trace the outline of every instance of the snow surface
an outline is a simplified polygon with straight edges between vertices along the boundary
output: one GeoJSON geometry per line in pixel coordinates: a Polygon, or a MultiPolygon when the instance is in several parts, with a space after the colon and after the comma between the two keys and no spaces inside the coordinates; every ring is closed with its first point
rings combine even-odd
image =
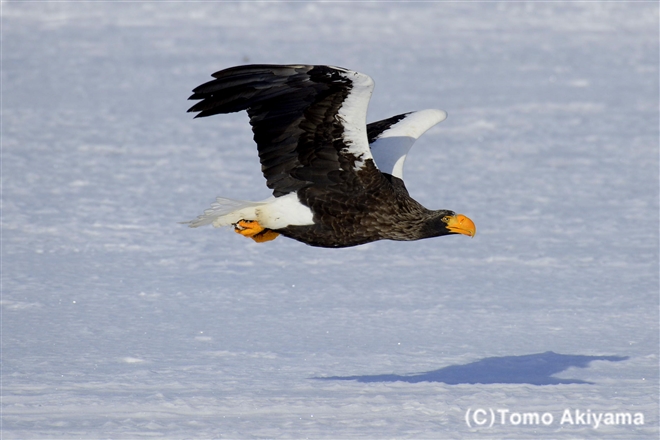
{"type": "Polygon", "coordinates": [[[658,438],[658,2],[502,3],[426,3],[2,2],[2,438],[597,438],[658,438]],[[383,242],[342,250],[312,248],[283,238],[259,245],[228,230],[190,229],[176,222],[194,218],[218,196],[256,200],[268,198],[245,113],[194,120],[186,112],[190,91],[219,69],[246,63],[313,63],[343,66],[371,75],[376,83],[368,121],[425,108],[444,108],[450,117],[421,137],[406,160],[408,190],[428,208],[448,208],[468,215],[477,223],[477,237],[452,236],[409,243],[383,242]],[[465,412],[479,409],[552,414],[552,424],[467,426],[465,412]],[[559,422],[564,411],[643,413],[644,425],[593,426],[559,422]]]}

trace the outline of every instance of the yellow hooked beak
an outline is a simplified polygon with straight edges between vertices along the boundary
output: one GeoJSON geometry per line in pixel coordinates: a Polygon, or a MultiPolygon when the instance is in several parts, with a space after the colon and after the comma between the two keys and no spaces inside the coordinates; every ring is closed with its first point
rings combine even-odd
{"type": "Polygon", "coordinates": [[[467,217],[461,214],[456,214],[458,215],[444,217],[443,220],[447,225],[448,230],[454,233],[466,235],[473,237],[476,233],[476,227],[473,221],[467,217]]]}

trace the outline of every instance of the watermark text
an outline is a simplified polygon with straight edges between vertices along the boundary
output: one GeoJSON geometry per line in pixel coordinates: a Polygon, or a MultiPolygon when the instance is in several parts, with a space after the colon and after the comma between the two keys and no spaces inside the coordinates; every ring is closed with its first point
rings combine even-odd
{"type": "Polygon", "coordinates": [[[564,409],[561,413],[545,412],[532,412],[514,411],[502,408],[469,408],[465,414],[465,422],[469,428],[491,428],[496,425],[503,426],[536,426],[567,425],[589,426],[595,430],[604,425],[644,425],[644,414],[640,412],[612,411],[598,411],[575,409],[564,409]]]}

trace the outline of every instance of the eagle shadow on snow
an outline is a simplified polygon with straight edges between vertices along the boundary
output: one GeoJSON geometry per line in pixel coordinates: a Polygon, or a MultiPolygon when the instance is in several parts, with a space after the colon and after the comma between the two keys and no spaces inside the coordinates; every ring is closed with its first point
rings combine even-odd
{"type": "Polygon", "coordinates": [[[615,362],[627,360],[629,357],[615,356],[562,355],[549,351],[544,353],[518,356],[494,357],[486,358],[469,364],[448,366],[437,370],[422,373],[401,375],[393,374],[353,376],[317,377],[313,379],[326,380],[353,380],[364,383],[383,382],[395,382],[399,381],[411,383],[428,382],[439,382],[451,385],[466,384],[520,384],[543,385],[572,384],[592,384],[594,383],[576,379],[563,379],[552,376],[564,371],[571,367],[586,368],[593,361],[608,361],[615,362]]]}

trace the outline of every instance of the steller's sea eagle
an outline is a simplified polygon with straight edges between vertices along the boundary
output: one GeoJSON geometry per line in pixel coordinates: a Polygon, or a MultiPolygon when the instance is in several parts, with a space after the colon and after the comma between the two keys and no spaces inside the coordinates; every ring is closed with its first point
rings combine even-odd
{"type": "Polygon", "coordinates": [[[233,225],[236,232],[259,242],[271,241],[280,234],[313,246],[336,248],[353,246],[383,239],[407,241],[452,234],[474,235],[477,229],[469,218],[449,210],[429,210],[410,197],[403,181],[403,164],[407,153],[416,139],[433,126],[447,118],[444,111],[431,109],[402,114],[366,125],[366,113],[375,82],[367,75],[342,68],[322,65],[244,65],[221,70],[212,75],[215,79],[194,89],[190,100],[202,100],[188,110],[200,117],[246,110],[249,116],[264,176],[273,196],[258,203],[220,198],[198,218],[187,223],[191,228],[211,224],[216,227],[233,225]]]}

